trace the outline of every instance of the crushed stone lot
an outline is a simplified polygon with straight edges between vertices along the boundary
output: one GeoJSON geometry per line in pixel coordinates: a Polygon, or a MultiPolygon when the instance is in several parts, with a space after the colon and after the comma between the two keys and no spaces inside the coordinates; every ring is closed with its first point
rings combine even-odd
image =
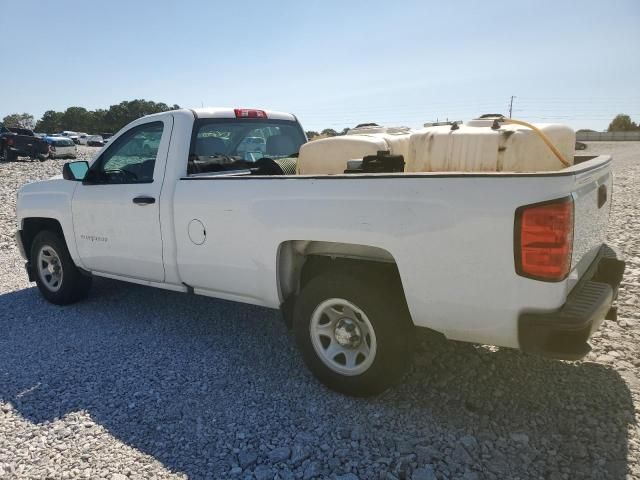
{"type": "MultiPolygon", "coordinates": [[[[14,240],[16,191],[20,185],[61,173],[62,161],[0,163],[0,441],[0,478],[98,478],[121,480],[140,478],[337,479],[415,479],[640,479],[640,373],[640,142],[590,142],[586,153],[611,153],[615,159],[614,205],[607,239],[627,256],[627,268],[618,301],[618,321],[605,321],[592,339],[593,351],[581,362],[551,361],[511,350],[429,340],[420,345],[411,371],[399,386],[373,399],[352,399],[325,389],[307,371],[277,311],[202,297],[196,297],[98,278],[87,301],[63,308],[48,304],[28,281],[14,240]]],[[[79,146],[80,157],[89,158],[97,149],[79,146]]]]}

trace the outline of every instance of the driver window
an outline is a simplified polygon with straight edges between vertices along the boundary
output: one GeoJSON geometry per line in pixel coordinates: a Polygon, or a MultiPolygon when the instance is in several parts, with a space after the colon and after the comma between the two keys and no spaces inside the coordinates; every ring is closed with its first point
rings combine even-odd
{"type": "Polygon", "coordinates": [[[163,122],[158,121],[138,126],[130,130],[116,140],[112,146],[105,151],[101,158],[97,172],[99,183],[116,184],[143,183],[152,183],[155,163],[163,130],[163,122]]]}

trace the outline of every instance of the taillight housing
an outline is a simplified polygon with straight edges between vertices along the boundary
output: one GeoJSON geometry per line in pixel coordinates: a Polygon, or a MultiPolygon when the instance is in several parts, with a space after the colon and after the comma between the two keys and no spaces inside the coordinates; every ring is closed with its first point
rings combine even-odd
{"type": "Polygon", "coordinates": [[[259,118],[266,119],[267,115],[265,111],[261,110],[251,109],[244,109],[236,108],[234,110],[236,118],[259,118]]]}
{"type": "Polygon", "coordinates": [[[8,137],[7,140],[7,144],[10,145],[14,145],[14,139],[12,137],[8,137]]]}
{"type": "Polygon", "coordinates": [[[517,274],[525,277],[543,281],[556,282],[564,280],[568,275],[571,269],[574,225],[574,204],[572,196],[559,199],[520,207],[516,211],[515,218],[514,241],[515,264],[517,274]]]}

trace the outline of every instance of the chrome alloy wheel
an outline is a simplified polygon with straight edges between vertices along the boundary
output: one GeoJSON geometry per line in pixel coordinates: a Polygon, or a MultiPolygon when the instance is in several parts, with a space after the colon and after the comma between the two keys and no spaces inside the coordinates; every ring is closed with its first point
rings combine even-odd
{"type": "Polygon", "coordinates": [[[364,373],[371,365],[375,359],[377,344],[375,333],[371,323],[363,311],[352,303],[344,299],[331,298],[318,305],[314,311],[310,323],[310,333],[313,346],[316,352],[325,365],[337,373],[348,376],[354,376],[364,373]]]}
{"type": "Polygon", "coordinates": [[[56,292],[61,288],[63,277],[63,272],[60,258],[56,251],[50,245],[43,245],[37,255],[37,272],[43,284],[52,292],[56,292]]]}

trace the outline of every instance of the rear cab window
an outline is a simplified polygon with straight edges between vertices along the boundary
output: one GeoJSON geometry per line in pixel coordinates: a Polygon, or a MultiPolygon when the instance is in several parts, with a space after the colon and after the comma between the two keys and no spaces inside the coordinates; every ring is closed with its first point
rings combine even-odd
{"type": "Polygon", "coordinates": [[[188,174],[195,174],[253,169],[266,163],[267,159],[276,160],[297,156],[300,147],[307,141],[298,122],[287,120],[263,119],[214,118],[196,120],[193,130],[188,165],[188,174]]]}

